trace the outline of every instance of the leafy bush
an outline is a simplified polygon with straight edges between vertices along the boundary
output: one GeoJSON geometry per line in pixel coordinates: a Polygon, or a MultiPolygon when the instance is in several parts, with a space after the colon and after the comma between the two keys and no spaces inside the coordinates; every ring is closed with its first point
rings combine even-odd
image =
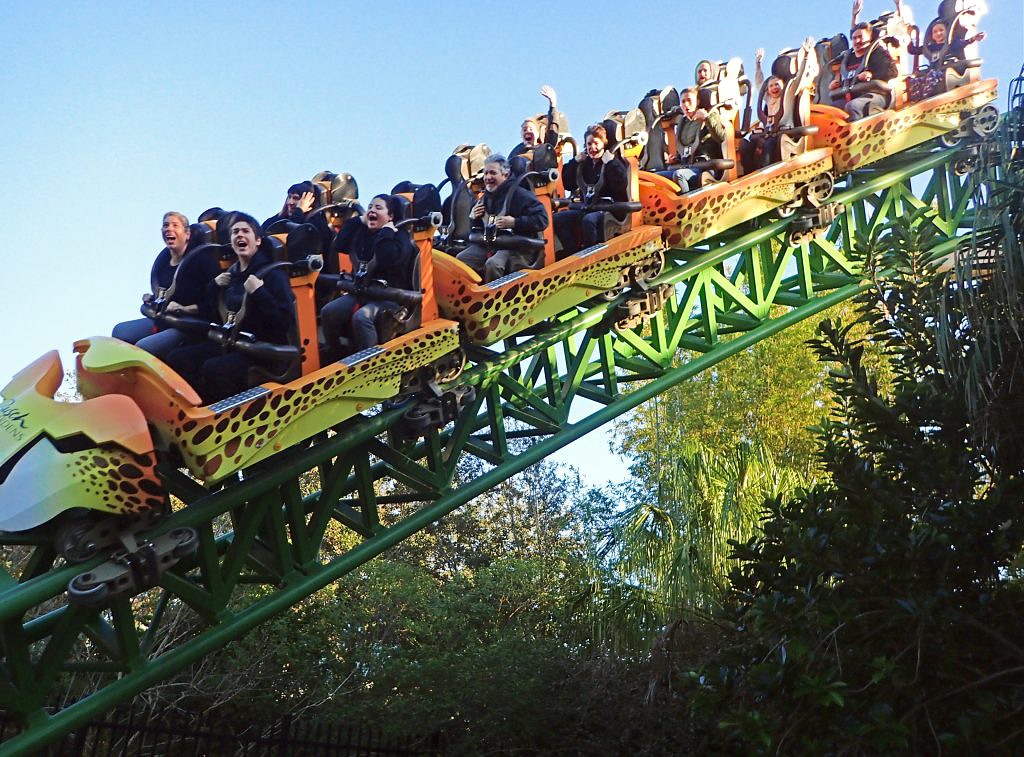
{"type": "Polygon", "coordinates": [[[813,346],[820,360],[833,366],[829,383],[838,399],[832,416],[818,428],[820,456],[830,479],[789,501],[778,498],[768,503],[762,534],[734,547],[740,563],[732,572],[730,615],[738,630],[736,643],[719,662],[689,676],[695,714],[716,720],[729,750],[798,751],[802,753],[873,753],[894,751],[1007,752],[1024,745],[1024,647],[1019,640],[1019,621],[1024,615],[1024,590],[1016,577],[1024,534],[1019,425],[1024,356],[1020,331],[1012,327],[1024,313],[1024,280],[1017,237],[1002,240],[1003,255],[984,258],[985,271],[962,264],[952,276],[933,273],[920,251],[930,247],[926,210],[865,241],[873,287],[860,300],[860,320],[869,326],[868,338],[885,348],[894,372],[892,393],[882,393],[864,363],[864,341],[851,338],[851,327],[825,321],[813,346]],[[996,434],[984,420],[1010,418],[1016,423],[1000,423],[996,434]],[[957,307],[969,295],[971,308],[957,307]],[[981,387],[987,401],[976,401],[981,387]]]}

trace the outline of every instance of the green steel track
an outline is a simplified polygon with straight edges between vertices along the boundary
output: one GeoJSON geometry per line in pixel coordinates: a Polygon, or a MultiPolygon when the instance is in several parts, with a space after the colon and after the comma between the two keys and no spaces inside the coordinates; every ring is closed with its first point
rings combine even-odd
{"type": "Polygon", "coordinates": [[[0,582],[0,706],[24,722],[23,731],[0,746],[0,754],[31,753],[220,648],[499,483],[662,392],[767,337],[855,295],[864,285],[858,265],[849,255],[854,239],[895,218],[927,207],[939,235],[935,255],[951,252],[972,226],[975,180],[956,174],[965,153],[931,145],[899,155],[839,184],[832,200],[847,208],[818,239],[795,247],[787,244],[787,220],[770,216],[692,249],[669,250],[666,268],[656,282],[672,285],[673,297],[648,324],[621,332],[613,328],[615,301],[576,309],[534,334],[514,338],[497,348],[470,350],[470,364],[458,383],[474,385],[477,396],[456,422],[413,443],[396,441],[393,431],[403,412],[399,408],[366,415],[281,455],[236,483],[211,492],[176,470],[164,470],[168,490],[185,504],[151,531],[151,537],[181,526],[195,527],[200,537],[199,552],[164,575],[159,586],[135,598],[120,597],[104,611],[68,605],[64,592],[69,579],[103,560],[65,567],[45,538],[6,536],[0,582]],[[164,637],[166,610],[183,602],[207,623],[198,634],[171,644],[164,637]],[[61,709],[52,708],[67,674],[76,671],[105,673],[95,692],[61,709]],[[336,522],[360,535],[359,545],[338,557],[322,551],[325,533],[336,522]],[[452,478],[462,455],[475,455],[490,466],[479,478],[455,487],[452,478]],[[416,503],[404,520],[388,519],[388,504],[416,503]],[[526,436],[536,441],[525,449],[508,441],[526,436]],[[700,356],[680,363],[681,349],[700,356]],[[263,587],[258,593],[240,589],[253,583],[263,587]]]}

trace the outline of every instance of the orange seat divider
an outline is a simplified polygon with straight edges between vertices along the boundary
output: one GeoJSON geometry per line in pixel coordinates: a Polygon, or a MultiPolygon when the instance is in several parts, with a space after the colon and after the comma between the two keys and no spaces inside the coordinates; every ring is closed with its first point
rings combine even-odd
{"type": "Polygon", "coordinates": [[[295,301],[298,332],[302,356],[301,371],[303,376],[320,368],[319,344],[317,330],[317,313],[315,299],[315,283],[318,276],[317,271],[291,278],[290,282],[295,301]]]}
{"type": "Polygon", "coordinates": [[[423,295],[420,308],[420,322],[424,324],[439,318],[439,313],[434,291],[433,276],[433,241],[434,231],[432,227],[422,231],[414,232],[413,239],[419,251],[420,261],[420,277],[419,288],[423,295]]]}

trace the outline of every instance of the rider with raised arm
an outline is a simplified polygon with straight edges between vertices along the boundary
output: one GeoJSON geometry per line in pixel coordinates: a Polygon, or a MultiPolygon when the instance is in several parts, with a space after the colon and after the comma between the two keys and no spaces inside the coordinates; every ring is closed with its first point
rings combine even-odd
{"type": "MultiPolygon", "coordinates": [[[[388,287],[409,290],[419,289],[419,282],[412,282],[413,265],[416,248],[406,234],[394,225],[402,219],[399,201],[390,194],[378,194],[370,201],[364,214],[345,221],[334,241],[332,254],[343,252],[349,254],[357,288],[374,281],[384,281],[388,287]]],[[[397,302],[381,299],[368,299],[356,293],[347,293],[325,305],[321,311],[321,321],[329,355],[340,348],[342,336],[350,339],[352,353],[380,343],[377,321],[379,315],[387,312],[396,313],[401,307],[397,302]]]]}
{"type": "Polygon", "coordinates": [[[508,159],[510,160],[531,150],[543,143],[553,146],[557,145],[559,134],[559,126],[557,118],[557,96],[555,90],[550,85],[543,85],[540,91],[541,95],[547,99],[549,103],[546,128],[543,141],[540,136],[540,125],[536,119],[528,118],[522,123],[521,132],[521,141],[511,152],[508,159]]]}
{"type": "Polygon", "coordinates": [[[286,230],[279,227],[273,228],[278,223],[284,221],[297,224],[310,223],[317,231],[322,241],[322,246],[324,250],[330,246],[334,233],[324,213],[316,211],[319,205],[318,200],[317,188],[312,181],[307,180],[292,185],[287,191],[285,200],[279,213],[266,219],[262,225],[264,233],[279,233],[286,230]]]}
{"type": "MultiPolygon", "coordinates": [[[[536,238],[548,225],[548,215],[543,205],[532,192],[518,185],[515,179],[510,180],[511,172],[508,160],[502,154],[492,154],[485,159],[483,177],[484,191],[470,211],[472,229],[495,238],[510,234],[536,238]]],[[[488,282],[531,265],[536,254],[512,249],[503,249],[498,245],[489,256],[487,246],[473,243],[457,255],[457,259],[469,266],[488,282]]]]}
{"type": "MultiPolygon", "coordinates": [[[[239,329],[252,335],[256,341],[286,345],[294,322],[294,299],[286,274],[279,268],[264,271],[273,261],[270,252],[265,249],[263,232],[256,218],[243,213],[236,213],[229,229],[231,247],[237,259],[230,269],[219,274],[210,283],[203,315],[219,321],[220,313],[214,310],[213,303],[218,301],[227,314],[225,324],[237,324],[239,329]]],[[[207,405],[249,388],[248,369],[260,363],[258,359],[240,351],[230,351],[210,340],[172,350],[165,361],[194,387],[207,405]]]]}
{"type": "Polygon", "coordinates": [[[263,222],[262,227],[265,232],[275,223],[282,220],[286,220],[298,223],[303,223],[316,204],[316,197],[314,185],[309,181],[302,181],[289,187],[284,202],[280,211],[263,222]]]}
{"type": "MultiPolygon", "coordinates": [[[[585,206],[581,209],[562,210],[554,215],[554,229],[562,248],[559,259],[582,249],[604,241],[604,227],[605,211],[587,209],[604,198],[617,202],[629,202],[628,169],[623,160],[606,149],[608,140],[606,129],[599,123],[588,127],[585,133],[585,154],[575,158],[565,165],[563,175],[564,188],[585,206]]],[[[625,213],[620,213],[614,217],[621,223],[625,218],[625,213]]]]}
{"type": "MultiPolygon", "coordinates": [[[[750,173],[780,160],[778,127],[783,114],[783,99],[784,85],[780,77],[770,76],[764,94],[764,115],[744,137],[739,146],[740,159],[745,173],[750,173]]],[[[755,74],[763,83],[763,77],[760,66],[763,50],[759,49],[756,59],[757,63],[755,74]]],[[[758,83],[759,90],[763,84],[758,83]]]]}
{"type": "Polygon", "coordinates": [[[908,52],[913,55],[923,55],[929,66],[934,67],[942,63],[943,58],[962,60],[966,59],[965,48],[970,45],[982,41],[986,38],[986,32],[979,32],[967,38],[949,38],[947,21],[938,19],[931,24],[930,31],[930,39],[921,45],[908,45],[908,52]]]}

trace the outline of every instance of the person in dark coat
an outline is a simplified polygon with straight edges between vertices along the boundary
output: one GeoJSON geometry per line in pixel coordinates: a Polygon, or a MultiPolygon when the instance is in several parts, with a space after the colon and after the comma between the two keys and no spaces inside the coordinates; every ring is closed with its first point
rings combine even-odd
{"type": "MultiPolygon", "coordinates": [[[[165,246],[157,256],[151,269],[151,292],[142,296],[145,304],[163,298],[168,291],[172,291],[171,298],[164,308],[166,313],[194,315],[199,313],[210,282],[220,271],[215,259],[205,255],[194,255],[190,242],[189,220],[182,214],[171,210],[163,215],[162,236],[165,246]]],[[[116,324],[111,336],[136,345],[162,360],[174,349],[188,342],[190,337],[176,329],[163,327],[149,318],[141,318],[116,324]]]]}
{"type": "MultiPolygon", "coordinates": [[[[420,282],[412,280],[415,257],[418,251],[405,232],[396,230],[395,222],[402,220],[399,202],[393,195],[379,194],[372,199],[363,215],[348,219],[340,229],[333,245],[332,254],[349,253],[355,280],[368,282],[385,281],[389,287],[418,291],[420,282]]],[[[374,300],[348,293],[324,305],[320,313],[328,354],[333,353],[340,348],[342,337],[348,337],[355,352],[380,343],[377,318],[384,312],[396,312],[402,308],[398,303],[386,300],[374,300]]]]}
{"type": "MultiPolygon", "coordinates": [[[[585,154],[575,158],[564,166],[563,179],[565,189],[586,206],[602,201],[629,202],[629,180],[628,169],[624,161],[607,150],[607,132],[601,124],[595,124],[588,127],[585,133],[585,154]]],[[[607,213],[600,210],[585,209],[562,210],[554,215],[554,229],[562,248],[559,257],[564,257],[586,247],[590,247],[605,239],[604,227],[607,213]]],[[[613,216],[618,223],[625,222],[625,213],[613,216]]]]}
{"type": "MultiPolygon", "coordinates": [[[[228,322],[240,317],[239,330],[252,334],[256,341],[288,345],[290,333],[295,324],[295,302],[287,276],[280,268],[263,272],[273,261],[269,251],[264,249],[262,228],[252,216],[238,213],[230,228],[230,243],[237,260],[230,269],[217,275],[210,284],[205,311],[201,314],[212,320],[220,320],[215,304],[219,301],[228,314],[228,322]]],[[[205,403],[213,403],[249,388],[248,369],[260,363],[257,359],[240,351],[230,351],[209,340],[175,349],[168,356],[166,362],[197,390],[205,403]]]]}
{"type": "Polygon", "coordinates": [[[274,225],[281,221],[288,221],[299,224],[308,223],[315,227],[322,241],[322,249],[330,248],[334,234],[324,212],[318,212],[319,202],[318,188],[310,181],[303,181],[289,187],[281,211],[265,220],[262,225],[263,233],[278,233],[281,229],[273,229],[274,225]]]}
{"type": "MultiPolygon", "coordinates": [[[[511,172],[508,160],[502,154],[492,154],[485,160],[483,178],[485,190],[470,211],[471,225],[474,231],[482,232],[489,227],[497,234],[506,233],[537,238],[549,223],[547,211],[533,193],[509,180],[511,172]]],[[[483,245],[471,244],[458,254],[457,259],[469,266],[488,282],[531,265],[537,253],[505,249],[496,249],[491,256],[483,245]]]]}
{"type": "MultiPolygon", "coordinates": [[[[882,44],[875,46],[865,60],[872,43],[872,31],[869,24],[862,22],[856,25],[852,33],[852,49],[845,52],[835,78],[829,85],[830,91],[842,88],[844,81],[848,84],[873,81],[887,83],[898,75],[898,70],[889,53],[882,44]]],[[[874,113],[880,112],[889,107],[890,97],[880,91],[868,91],[858,94],[848,94],[842,106],[852,120],[858,120],[874,113]]]]}
{"type": "Polygon", "coordinates": [[[314,186],[309,180],[293,184],[287,191],[285,200],[280,211],[263,222],[262,228],[265,233],[275,222],[286,220],[298,223],[303,223],[316,205],[316,195],[314,186]]]}

